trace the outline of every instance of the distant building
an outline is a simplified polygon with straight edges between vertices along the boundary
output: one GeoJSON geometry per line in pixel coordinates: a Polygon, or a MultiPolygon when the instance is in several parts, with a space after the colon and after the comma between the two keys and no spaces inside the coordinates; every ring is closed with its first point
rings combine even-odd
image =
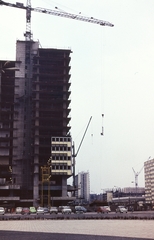
{"type": "Polygon", "coordinates": [[[145,192],[145,188],[143,187],[138,187],[136,190],[136,187],[127,187],[123,188],[113,188],[103,189],[103,193],[98,194],[91,194],[91,201],[98,200],[98,201],[115,202],[120,202],[124,200],[126,202],[130,202],[130,200],[135,201],[139,201],[144,199],[145,192]]]}
{"type": "Polygon", "coordinates": [[[145,162],[144,163],[145,180],[145,200],[147,204],[152,204],[150,205],[154,206],[154,159],[150,159],[152,160],[149,160],[145,162]]]}
{"type": "Polygon", "coordinates": [[[145,188],[143,187],[136,187],[138,188],[134,187],[127,187],[122,189],[121,188],[121,192],[126,193],[124,194],[135,195],[133,194],[140,195],[144,195],[145,193],[145,188]]]}
{"type": "Polygon", "coordinates": [[[75,192],[75,195],[78,200],[82,203],[83,202],[89,202],[90,198],[90,181],[89,172],[79,172],[81,173],[77,173],[79,174],[75,176],[75,185],[77,189],[75,192]]]}

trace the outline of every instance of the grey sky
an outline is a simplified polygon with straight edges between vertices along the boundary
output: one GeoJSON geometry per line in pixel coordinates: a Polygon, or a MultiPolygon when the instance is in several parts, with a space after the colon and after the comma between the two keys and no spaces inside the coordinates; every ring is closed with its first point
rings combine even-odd
{"type": "MultiPolygon", "coordinates": [[[[32,13],[32,28],[34,40],[38,39],[43,47],[72,48],[71,73],[71,89],[72,93],[71,98],[72,117],[71,124],[72,128],[71,133],[77,149],[91,115],[92,120],[82,146],[76,159],[76,172],[81,171],[90,171],[91,192],[103,192],[101,189],[112,188],[115,186],[121,187],[133,187],[134,175],[132,166],[136,172],[140,171],[144,163],[149,157],[154,158],[154,43],[154,13],[153,15],[154,4],[153,0],[73,0],[57,0],[53,1],[45,0],[31,0],[33,7],[43,7],[52,9],[56,6],[65,11],[76,13],[80,12],[84,15],[91,16],[113,23],[115,27],[102,27],[98,25],[37,13],[32,13]],[[101,136],[102,124],[104,128],[104,136],[101,136]]],[[[0,28],[1,35],[0,40],[0,59],[15,59],[16,39],[24,39],[23,34],[25,30],[25,11],[2,6],[0,9],[0,17],[1,21],[0,28]]],[[[139,186],[144,186],[144,171],[142,170],[138,178],[139,186]]],[[[17,1],[10,0],[11,4],[17,1]]],[[[20,0],[20,2],[26,3],[26,1],[20,0]]]]}

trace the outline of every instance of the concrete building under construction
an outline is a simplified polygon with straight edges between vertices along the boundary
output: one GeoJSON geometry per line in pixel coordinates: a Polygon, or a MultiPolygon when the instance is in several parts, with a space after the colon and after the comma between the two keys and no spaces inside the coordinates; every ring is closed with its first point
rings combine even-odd
{"type": "Polygon", "coordinates": [[[67,179],[72,176],[72,142],[70,132],[70,59],[71,50],[59,49],[47,49],[39,48],[39,43],[34,41],[17,41],[16,46],[16,61],[10,61],[0,60],[0,206],[5,205],[14,207],[19,205],[23,206],[32,205],[36,206],[41,205],[60,205],[75,199],[72,197],[68,197],[68,192],[73,190],[72,187],[67,185],[67,179]]]}

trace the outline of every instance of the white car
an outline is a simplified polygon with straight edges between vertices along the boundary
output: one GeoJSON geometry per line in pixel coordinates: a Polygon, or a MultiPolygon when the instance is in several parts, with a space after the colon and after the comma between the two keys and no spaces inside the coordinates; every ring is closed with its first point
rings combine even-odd
{"type": "Polygon", "coordinates": [[[123,206],[118,206],[116,210],[116,213],[120,212],[121,213],[127,213],[128,212],[127,208],[126,208],[123,206]]]}
{"type": "Polygon", "coordinates": [[[44,208],[42,207],[38,207],[36,212],[38,216],[38,214],[44,214],[44,208]]]}
{"type": "Polygon", "coordinates": [[[0,214],[4,215],[5,213],[5,209],[2,207],[0,207],[0,214]]]}
{"type": "Polygon", "coordinates": [[[61,209],[62,214],[71,214],[72,212],[71,208],[68,206],[63,206],[62,211],[61,209]]]}
{"type": "Polygon", "coordinates": [[[58,210],[57,207],[51,207],[50,210],[50,214],[58,214],[58,210]]]}
{"type": "Polygon", "coordinates": [[[16,207],[15,212],[17,214],[21,214],[22,212],[22,207],[16,207]]]}
{"type": "Polygon", "coordinates": [[[108,206],[104,206],[104,208],[106,208],[108,212],[111,212],[111,208],[108,206]]]}

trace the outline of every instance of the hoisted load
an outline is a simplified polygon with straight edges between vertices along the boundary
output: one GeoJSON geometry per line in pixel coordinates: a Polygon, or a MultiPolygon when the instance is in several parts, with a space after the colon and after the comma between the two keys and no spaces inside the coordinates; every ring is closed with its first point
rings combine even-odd
{"type": "Polygon", "coordinates": [[[102,130],[101,135],[103,136],[104,135],[104,131],[103,122],[104,114],[102,114],[102,130]]]}

